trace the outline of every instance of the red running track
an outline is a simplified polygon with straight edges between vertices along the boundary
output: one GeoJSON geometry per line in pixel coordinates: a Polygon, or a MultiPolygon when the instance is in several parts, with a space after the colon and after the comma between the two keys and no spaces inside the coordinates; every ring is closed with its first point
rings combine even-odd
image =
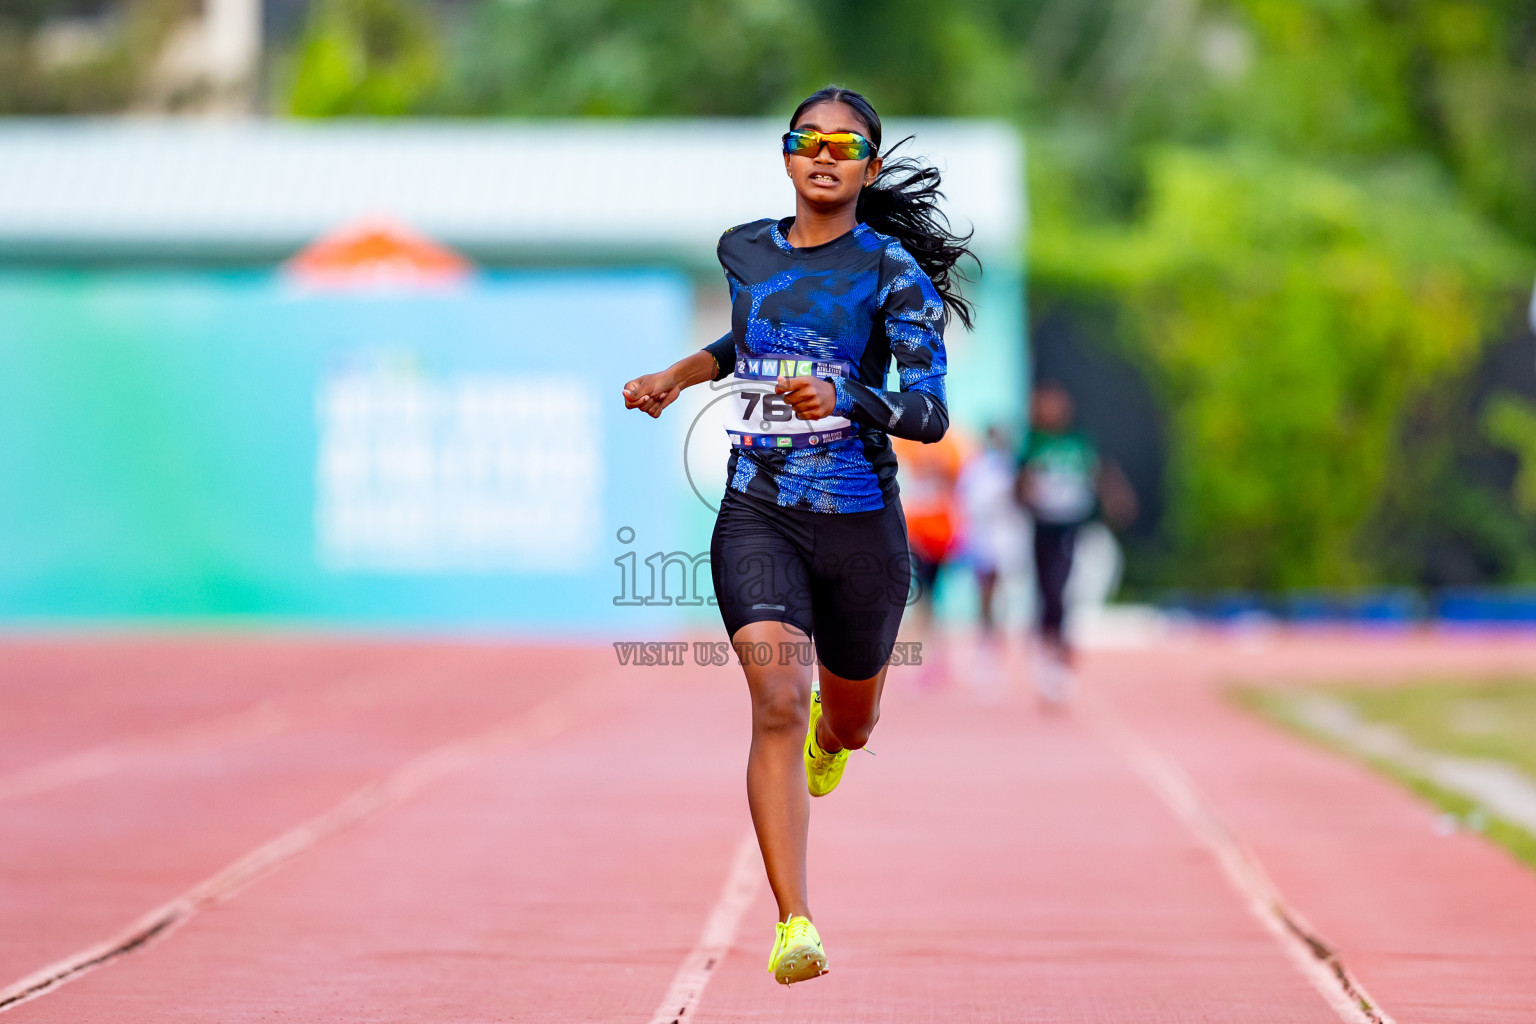
{"type": "Polygon", "coordinates": [[[748,825],[741,779],[748,728],[737,668],[619,668],[610,649],[237,640],[7,642],[0,655],[0,992],[35,994],[3,1011],[10,1021],[649,1021],[675,1004],[689,1021],[1333,1021],[1364,1018],[1256,912],[1244,870],[1267,876],[1291,912],[1332,945],[1386,1020],[1415,1022],[1536,1020],[1536,875],[1473,836],[1438,836],[1433,812],[1384,781],[1231,710],[1219,688],[1240,679],[1396,680],[1427,674],[1492,674],[1536,667],[1536,641],[1311,636],[1235,642],[1206,636],[1087,659],[1084,702],[1066,715],[1042,715],[1022,692],[985,704],[963,685],[926,693],[896,670],[871,756],[857,755],[840,790],[813,807],[812,900],[833,966],[830,976],[785,991],[763,971],[774,912],[754,861],[721,896],[748,825]]]}

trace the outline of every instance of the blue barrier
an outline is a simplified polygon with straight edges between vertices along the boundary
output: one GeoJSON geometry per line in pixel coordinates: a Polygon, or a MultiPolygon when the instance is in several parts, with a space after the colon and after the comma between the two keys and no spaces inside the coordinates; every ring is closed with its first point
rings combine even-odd
{"type": "Polygon", "coordinates": [[[1164,610],[1215,623],[1237,623],[1263,618],[1296,625],[1346,625],[1385,628],[1400,628],[1436,622],[1455,625],[1536,626],[1536,589],[1456,588],[1427,594],[1408,588],[1388,588],[1376,590],[1273,593],[1234,590],[1210,593],[1171,591],[1158,596],[1153,602],[1164,610]]]}
{"type": "Polygon", "coordinates": [[[1443,591],[1437,597],[1435,603],[1435,616],[1444,622],[1462,624],[1515,624],[1536,626],[1536,590],[1498,590],[1469,588],[1443,591]]]}

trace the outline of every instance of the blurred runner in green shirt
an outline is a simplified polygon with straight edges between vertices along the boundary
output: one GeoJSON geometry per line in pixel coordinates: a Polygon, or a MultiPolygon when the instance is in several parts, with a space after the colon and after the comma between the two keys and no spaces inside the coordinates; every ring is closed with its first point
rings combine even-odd
{"type": "MultiPolygon", "coordinates": [[[[1074,427],[1075,406],[1072,397],[1059,383],[1044,381],[1037,384],[1031,399],[1031,427],[1018,458],[1017,495],[1034,522],[1034,561],[1040,599],[1039,628],[1043,643],[1060,668],[1070,665],[1072,652],[1064,636],[1064,590],[1071,571],[1078,529],[1101,511],[1111,525],[1124,526],[1136,517],[1136,496],[1115,464],[1102,458],[1089,438],[1074,427]]],[[[1049,700],[1065,696],[1062,686],[1046,685],[1041,691],[1049,700]]]]}

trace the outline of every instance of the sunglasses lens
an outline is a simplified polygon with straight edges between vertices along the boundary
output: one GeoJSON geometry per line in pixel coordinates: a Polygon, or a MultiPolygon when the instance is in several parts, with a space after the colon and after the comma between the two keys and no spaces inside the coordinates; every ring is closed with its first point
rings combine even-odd
{"type": "Polygon", "coordinates": [[[806,131],[792,131],[783,135],[784,153],[791,155],[809,155],[814,156],[821,144],[821,137],[819,133],[806,131]]]}
{"type": "Polygon", "coordinates": [[[850,133],[840,133],[835,135],[825,136],[825,140],[828,144],[831,155],[837,160],[857,160],[866,158],[870,152],[870,144],[861,136],[850,133]]]}

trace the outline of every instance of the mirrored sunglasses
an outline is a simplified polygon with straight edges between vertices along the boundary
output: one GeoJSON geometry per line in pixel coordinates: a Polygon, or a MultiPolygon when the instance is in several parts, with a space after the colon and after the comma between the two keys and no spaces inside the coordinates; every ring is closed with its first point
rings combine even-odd
{"type": "Polygon", "coordinates": [[[783,149],[786,154],[815,157],[823,145],[827,146],[830,154],[835,160],[861,160],[870,156],[873,148],[869,140],[858,134],[849,132],[825,133],[808,129],[798,129],[786,133],[783,137],[783,149]]]}

